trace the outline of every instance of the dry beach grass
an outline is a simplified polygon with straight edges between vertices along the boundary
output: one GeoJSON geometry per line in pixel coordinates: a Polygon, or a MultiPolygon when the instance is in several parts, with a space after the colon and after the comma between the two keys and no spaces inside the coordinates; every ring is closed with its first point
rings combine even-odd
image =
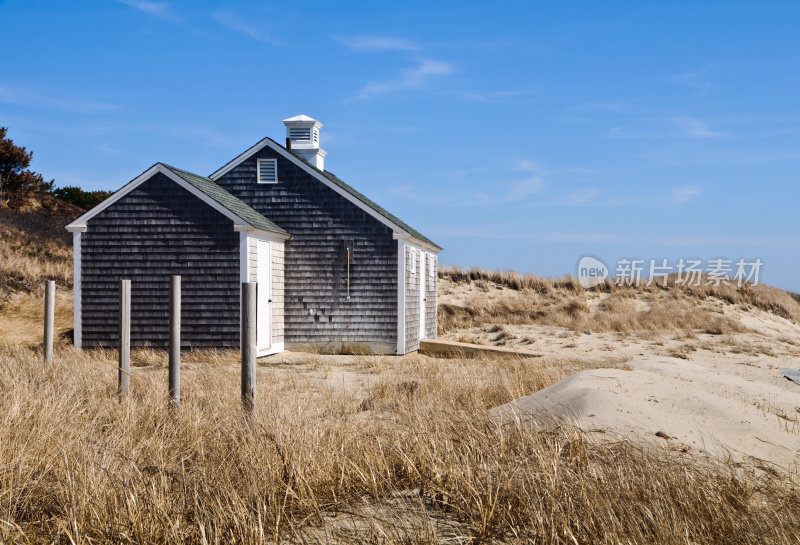
{"type": "Polygon", "coordinates": [[[0,348],[0,534],[7,541],[95,543],[257,543],[264,542],[385,543],[492,542],[603,543],[788,543],[800,540],[800,493],[792,483],[770,473],[756,473],[708,458],[702,459],[622,441],[592,442],[570,426],[547,431],[513,422],[494,422],[485,410],[543,387],[588,366],[580,361],[523,360],[443,361],[414,356],[398,360],[364,357],[355,366],[370,379],[365,389],[350,394],[324,381],[308,382],[282,366],[259,368],[259,408],[252,425],[243,423],[239,409],[236,359],[218,354],[190,354],[184,375],[184,401],[179,413],[171,411],[166,401],[164,356],[152,351],[133,357],[148,365],[134,370],[131,396],[120,403],[116,397],[113,353],[99,351],[78,353],[63,345],[52,370],[43,370],[38,351],[24,348],[0,348]]]}
{"type": "MultiPolygon", "coordinates": [[[[66,335],[71,323],[71,252],[61,228],[70,214],[51,220],[31,214],[1,215],[0,364],[0,542],[39,543],[552,543],[791,543],[800,541],[800,492],[792,475],[666,444],[662,446],[579,430],[568,422],[546,429],[493,417],[490,409],[546,388],[580,371],[610,368],[623,375],[637,343],[615,341],[601,358],[585,357],[572,347],[601,336],[584,336],[583,328],[623,335],[674,335],[676,340],[641,341],[693,357],[698,351],[728,350],[756,361],[770,351],[794,351],[800,341],[789,334],[779,344],[745,336],[750,324],[706,304],[709,299],[746,315],[749,308],[797,322],[800,310],[791,294],[766,287],[745,291],[690,292],[679,288],[619,289],[609,285],[587,293],[573,279],[551,280],[508,273],[443,270],[442,289],[452,290],[440,312],[442,329],[456,335],[472,325],[511,340],[517,326],[552,328],[562,356],[528,359],[441,360],[415,355],[398,358],[359,356],[344,362],[311,353],[292,365],[272,363],[258,367],[258,412],[249,426],[240,415],[238,354],[230,351],[184,354],[181,410],[176,412],[167,406],[165,353],[157,350],[136,350],[130,397],[117,400],[115,354],[107,351],[73,351],[66,335]],[[41,338],[41,282],[48,277],[59,283],[56,324],[60,334],[53,369],[43,369],[37,344],[41,338]]],[[[547,338],[530,338],[538,350],[547,338]]]]}
{"type": "Polygon", "coordinates": [[[643,331],[704,330],[720,334],[744,331],[741,325],[705,307],[704,302],[715,300],[731,305],[764,310],[800,324],[800,296],[768,286],[707,285],[704,277],[700,286],[679,284],[671,276],[666,287],[659,284],[620,287],[609,281],[589,290],[583,289],[575,278],[552,279],[518,273],[441,267],[444,295],[456,289],[463,293],[464,286],[472,287],[471,295],[455,303],[449,302],[440,305],[440,333],[487,323],[549,325],[577,330],[628,332],[643,331]]]}

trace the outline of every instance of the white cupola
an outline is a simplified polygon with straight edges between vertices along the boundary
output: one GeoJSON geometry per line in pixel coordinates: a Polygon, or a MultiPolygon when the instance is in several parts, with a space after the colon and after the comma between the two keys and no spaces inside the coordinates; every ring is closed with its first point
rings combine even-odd
{"type": "Polygon", "coordinates": [[[324,170],[324,159],[327,153],[319,147],[319,130],[323,125],[314,119],[305,115],[300,115],[282,120],[286,127],[286,147],[320,170],[324,170]]]}

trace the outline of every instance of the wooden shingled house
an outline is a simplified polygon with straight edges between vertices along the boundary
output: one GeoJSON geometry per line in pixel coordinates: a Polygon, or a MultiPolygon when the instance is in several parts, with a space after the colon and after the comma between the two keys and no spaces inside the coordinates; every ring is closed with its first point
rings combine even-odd
{"type": "Polygon", "coordinates": [[[374,352],[403,354],[418,349],[420,339],[437,335],[437,255],[442,248],[323,168],[326,153],[319,147],[321,123],[304,115],[286,119],[286,147],[267,137],[205,178],[158,162],[66,228],[74,234],[74,339],[77,347],[116,347],[118,322],[118,280],[128,277],[132,282],[131,345],[166,347],[168,339],[169,276],[182,275],[182,343],[184,347],[239,348],[241,282],[258,282],[258,355],[315,347],[333,351],[368,349],[374,352]]]}

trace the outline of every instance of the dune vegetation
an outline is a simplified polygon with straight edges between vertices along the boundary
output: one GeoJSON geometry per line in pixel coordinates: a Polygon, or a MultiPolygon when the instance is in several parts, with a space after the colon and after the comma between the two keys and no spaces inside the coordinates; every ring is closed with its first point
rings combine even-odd
{"type": "Polygon", "coordinates": [[[99,351],[76,352],[62,345],[52,369],[43,369],[39,351],[25,348],[0,348],[0,536],[14,542],[129,543],[251,543],[274,542],[347,543],[541,542],[556,543],[788,543],[800,540],[800,493],[791,482],[769,472],[755,472],[728,463],[620,441],[597,443],[570,426],[545,431],[513,421],[494,421],[486,411],[586,367],[586,363],[554,360],[458,361],[411,357],[398,361],[365,358],[356,365],[370,376],[371,388],[347,393],[333,381],[316,380],[280,366],[259,368],[257,415],[247,424],[240,411],[235,354],[188,354],[183,384],[184,400],[178,412],[167,404],[165,359],[152,351],[138,357],[129,398],[117,400],[114,353],[99,351]]]}
{"type": "MultiPolygon", "coordinates": [[[[626,368],[625,358],[599,361],[575,358],[436,359],[414,354],[403,357],[356,356],[343,363],[328,356],[309,354],[301,363],[259,365],[257,410],[251,419],[243,418],[239,395],[239,355],[235,352],[194,352],[183,355],[182,405],[178,411],[168,405],[166,355],[158,350],[135,350],[130,395],[120,400],[116,394],[116,354],[101,350],[74,351],[69,342],[71,264],[69,242],[56,225],[25,216],[3,217],[0,255],[5,256],[0,314],[0,542],[37,543],[626,543],[690,543],[747,544],[800,542],[800,491],[794,478],[776,470],[615,437],[599,441],[565,421],[558,427],[541,428],[494,414],[490,409],[543,389],[579,371],[601,367],[626,368]],[[55,278],[59,285],[57,323],[60,333],[52,369],[43,367],[41,351],[41,280],[55,278]]],[[[472,286],[480,297],[482,281],[506,300],[440,308],[441,329],[450,330],[470,324],[530,322],[575,328],[640,329],[660,327],[743,327],[737,323],[694,321],[695,299],[730,296],[739,305],[751,305],[795,319],[800,313],[791,294],[766,288],[745,292],[691,293],[678,289],[652,290],[678,305],[667,316],[648,317],[631,290],[600,286],[609,293],[603,307],[590,307],[573,279],[550,280],[504,273],[444,269],[442,280],[472,286]]]]}
{"type": "Polygon", "coordinates": [[[665,286],[660,283],[619,286],[610,279],[587,291],[574,277],[550,278],[507,272],[441,267],[439,276],[449,285],[462,287],[468,285],[475,287],[475,294],[460,304],[445,303],[440,305],[439,327],[440,333],[487,323],[530,324],[563,327],[579,331],[586,330],[608,332],[699,330],[719,334],[741,332],[744,327],[727,317],[708,308],[705,303],[713,299],[729,305],[763,310],[800,324],[800,295],[762,284],[738,286],[734,283],[715,285],[703,277],[699,285],[682,285],[672,275],[665,286]],[[598,303],[590,307],[588,299],[593,299],[598,303]]]}

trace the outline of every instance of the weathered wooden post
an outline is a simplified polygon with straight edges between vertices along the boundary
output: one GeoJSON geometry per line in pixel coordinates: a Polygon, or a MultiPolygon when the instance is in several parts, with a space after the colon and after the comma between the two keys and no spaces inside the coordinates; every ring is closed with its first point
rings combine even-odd
{"type": "Polygon", "coordinates": [[[247,282],[242,284],[241,321],[241,354],[242,362],[241,391],[243,407],[247,413],[252,413],[256,402],[256,367],[257,303],[257,283],[247,282]]]}
{"type": "Polygon", "coordinates": [[[118,380],[118,395],[123,396],[128,394],[130,383],[130,338],[131,316],[131,279],[121,279],[119,285],[119,330],[118,349],[119,357],[118,380]]]}
{"type": "Polygon", "coordinates": [[[181,346],[181,275],[173,275],[170,280],[169,337],[169,393],[172,405],[177,409],[180,405],[180,368],[181,346]]]}
{"type": "Polygon", "coordinates": [[[43,343],[44,345],[44,354],[45,366],[52,366],[54,331],[54,318],[55,296],[55,281],[46,281],[45,298],[43,343]]]}

